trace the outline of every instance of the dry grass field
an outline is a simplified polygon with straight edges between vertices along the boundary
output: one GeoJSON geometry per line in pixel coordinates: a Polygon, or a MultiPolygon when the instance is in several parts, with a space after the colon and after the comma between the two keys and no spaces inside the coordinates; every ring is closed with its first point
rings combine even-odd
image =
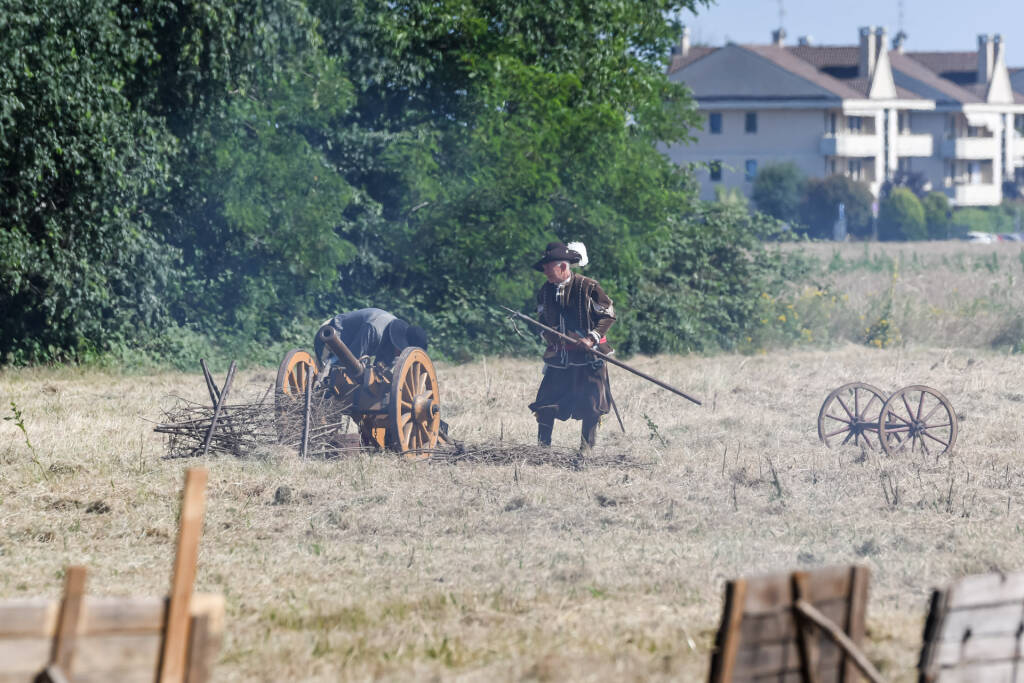
{"type": "Polygon", "coordinates": [[[796,309],[805,316],[799,322],[814,341],[863,341],[868,327],[886,318],[899,341],[912,344],[947,347],[985,347],[1024,350],[1024,243],[970,244],[956,241],[923,243],[822,243],[782,245],[782,249],[800,251],[815,258],[824,272],[810,274],[796,289],[796,309]]]}
{"type": "MultiPolygon", "coordinates": [[[[628,432],[621,435],[613,419],[605,423],[594,462],[579,468],[531,463],[515,445],[532,443],[535,429],[526,407],[541,377],[537,361],[493,359],[438,367],[445,417],[470,450],[490,447],[488,462],[406,462],[393,454],[362,454],[339,459],[299,461],[291,452],[253,453],[251,458],[211,458],[208,506],[197,587],[228,598],[227,636],[215,677],[225,681],[338,680],[590,681],[699,680],[705,676],[727,577],[860,561],[871,568],[868,655],[892,681],[912,681],[930,589],[964,573],[1024,569],[1024,465],[1020,457],[1024,402],[1022,358],[988,344],[925,345],[876,349],[857,344],[767,354],[636,358],[636,366],[705,400],[701,408],[612,367],[612,383],[628,432]],[[828,451],[817,441],[815,419],[829,390],[856,379],[890,390],[919,382],[946,393],[960,416],[960,436],[953,456],[890,458],[849,448],[828,451]]],[[[11,420],[0,423],[0,597],[60,594],[62,567],[77,562],[90,566],[90,594],[161,594],[169,584],[182,470],[198,461],[162,459],[165,443],[150,430],[173,394],[201,400],[206,391],[199,373],[120,376],[85,369],[0,370],[2,413],[12,418],[11,400],[22,414],[25,433],[11,420]]],[[[241,372],[237,391],[253,395],[273,382],[273,368],[241,372]]],[[[578,442],[578,423],[556,425],[556,448],[570,449],[578,442]]],[[[979,286],[969,271],[944,291],[979,286]]]]}

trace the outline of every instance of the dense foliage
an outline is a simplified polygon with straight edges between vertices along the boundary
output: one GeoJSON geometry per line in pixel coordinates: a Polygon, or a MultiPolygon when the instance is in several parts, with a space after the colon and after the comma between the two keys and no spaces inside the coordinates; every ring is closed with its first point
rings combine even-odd
{"type": "Polygon", "coordinates": [[[878,222],[878,235],[880,240],[919,240],[926,239],[928,235],[924,208],[913,192],[905,187],[894,187],[888,195],[881,200],[880,204],[878,222]]]}
{"type": "Polygon", "coordinates": [[[833,227],[839,215],[839,206],[843,205],[848,233],[863,237],[871,232],[873,195],[866,184],[841,175],[833,175],[822,179],[812,178],[807,181],[805,197],[801,207],[801,217],[811,237],[832,238],[833,227]]]}
{"type": "Polygon", "coordinates": [[[797,223],[800,219],[800,208],[805,195],[806,178],[798,166],[790,161],[776,164],[767,164],[759,170],[753,184],[752,197],[759,210],[782,221],[797,223]]]}
{"type": "Polygon", "coordinates": [[[704,5],[706,0],[573,1],[451,0],[430,1],[220,0],[187,3],[153,0],[124,4],[101,0],[0,1],[0,309],[0,357],[5,363],[55,360],[138,346],[161,354],[182,355],[217,344],[246,352],[310,335],[317,318],[367,304],[387,308],[429,328],[440,353],[454,356],[529,348],[488,306],[498,302],[527,310],[539,277],[528,266],[549,239],[583,239],[594,258],[587,272],[603,282],[623,313],[614,338],[624,352],[730,347],[756,322],[756,299],[781,267],[756,240],[775,225],[738,207],[703,206],[696,200],[691,174],[668,163],[656,144],[686,141],[696,118],[687,91],[663,78],[664,59],[680,27],[668,18],[704,5]]]}

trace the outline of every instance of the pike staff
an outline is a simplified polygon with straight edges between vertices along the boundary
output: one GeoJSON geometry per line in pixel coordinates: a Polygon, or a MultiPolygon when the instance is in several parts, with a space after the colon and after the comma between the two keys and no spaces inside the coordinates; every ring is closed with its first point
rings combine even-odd
{"type": "MultiPolygon", "coordinates": [[[[596,349],[580,345],[586,351],[610,363],[626,370],[690,401],[698,405],[702,405],[701,401],[668,384],[630,366],[596,349]]],[[[526,315],[505,306],[499,306],[513,317],[518,318],[567,342],[575,345],[579,344],[579,339],[571,337],[526,315]]]]}

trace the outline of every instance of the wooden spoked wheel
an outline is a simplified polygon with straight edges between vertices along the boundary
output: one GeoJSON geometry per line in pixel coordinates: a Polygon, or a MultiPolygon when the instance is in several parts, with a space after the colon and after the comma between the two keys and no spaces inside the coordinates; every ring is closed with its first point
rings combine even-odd
{"type": "Polygon", "coordinates": [[[955,443],[958,432],[958,419],[948,399],[936,390],[923,385],[913,385],[903,388],[891,395],[882,408],[882,418],[879,424],[881,443],[886,453],[891,456],[918,451],[926,455],[938,456],[951,450],[955,443]]]}
{"type": "Polygon", "coordinates": [[[818,434],[821,441],[830,448],[836,445],[863,445],[873,451],[878,445],[879,420],[886,397],[881,390],[869,384],[858,382],[842,385],[830,393],[821,406],[818,419],[818,434]]]}
{"type": "Polygon", "coordinates": [[[429,357],[425,351],[416,347],[409,347],[404,350],[394,365],[387,427],[389,447],[413,459],[428,457],[430,453],[422,453],[420,449],[433,449],[437,443],[440,424],[440,395],[435,370],[429,357]]]}
{"type": "Polygon", "coordinates": [[[301,427],[301,408],[307,385],[317,375],[317,368],[312,356],[304,350],[293,349],[286,354],[280,365],[275,385],[275,411],[279,439],[285,440],[294,435],[301,427]]]}

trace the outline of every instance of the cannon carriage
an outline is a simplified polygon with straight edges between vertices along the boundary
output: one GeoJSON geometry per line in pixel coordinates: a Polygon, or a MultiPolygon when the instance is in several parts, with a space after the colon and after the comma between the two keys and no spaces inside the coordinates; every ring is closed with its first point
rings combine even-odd
{"type": "Polygon", "coordinates": [[[337,423],[336,417],[347,416],[357,426],[361,446],[391,449],[412,458],[423,457],[425,451],[435,448],[441,435],[440,392],[434,365],[425,350],[415,347],[405,348],[392,365],[372,363],[368,357],[357,358],[331,327],[323,327],[317,334],[318,340],[331,350],[336,359],[323,364],[306,350],[295,349],[288,352],[280,364],[275,386],[275,408],[279,433],[285,441],[301,430],[308,431],[311,405],[315,402],[320,409],[316,411],[318,419],[337,423]]]}

